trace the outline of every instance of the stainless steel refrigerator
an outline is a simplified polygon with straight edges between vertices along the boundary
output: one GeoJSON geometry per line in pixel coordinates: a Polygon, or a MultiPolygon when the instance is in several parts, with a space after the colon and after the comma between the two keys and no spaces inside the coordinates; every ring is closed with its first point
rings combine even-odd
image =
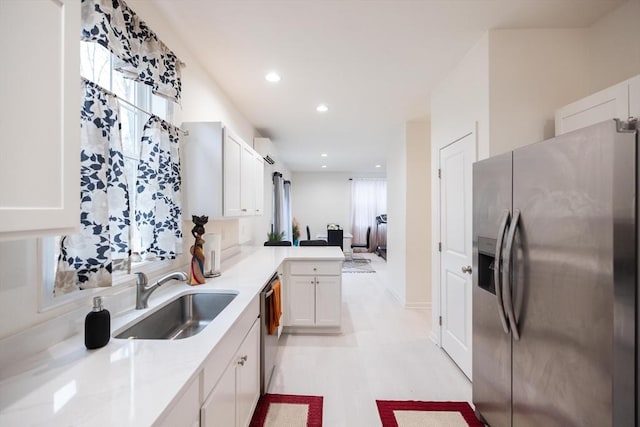
{"type": "Polygon", "coordinates": [[[632,426],[637,423],[636,404],[636,298],[638,262],[637,211],[638,138],[634,122],[612,120],[478,162],[473,165],[473,401],[477,414],[491,426],[541,427],[632,426]]]}

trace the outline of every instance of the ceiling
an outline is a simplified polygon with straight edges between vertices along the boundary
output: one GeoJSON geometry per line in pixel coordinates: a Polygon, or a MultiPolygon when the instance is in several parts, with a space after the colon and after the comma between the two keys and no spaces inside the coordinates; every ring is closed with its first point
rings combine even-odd
{"type": "Polygon", "coordinates": [[[154,0],[177,32],[239,109],[261,134],[272,139],[281,158],[291,171],[320,171],[371,172],[384,171],[387,152],[392,141],[398,141],[403,122],[429,118],[429,94],[488,28],[530,28],[587,27],[625,0],[432,0],[414,1],[296,0],[283,1],[154,0]],[[277,83],[268,83],[264,77],[269,71],[277,71],[282,80],[277,83]],[[326,113],[315,112],[320,102],[330,107],[326,113]]]}

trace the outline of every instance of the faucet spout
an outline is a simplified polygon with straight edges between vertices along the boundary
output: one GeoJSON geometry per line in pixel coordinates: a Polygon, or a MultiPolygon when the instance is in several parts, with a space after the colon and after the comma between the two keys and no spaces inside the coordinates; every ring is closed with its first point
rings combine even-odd
{"type": "Polygon", "coordinates": [[[141,272],[137,272],[136,287],[136,309],[144,309],[148,308],[148,299],[152,292],[170,280],[174,280],[187,281],[187,275],[183,272],[178,271],[169,274],[159,279],[151,286],[147,286],[148,280],[145,274],[141,272]]]}

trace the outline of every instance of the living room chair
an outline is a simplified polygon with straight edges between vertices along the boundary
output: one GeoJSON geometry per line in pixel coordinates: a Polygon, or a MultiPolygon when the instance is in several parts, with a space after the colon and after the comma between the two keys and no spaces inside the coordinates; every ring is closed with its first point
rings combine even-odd
{"type": "Polygon", "coordinates": [[[327,246],[327,241],[323,240],[303,240],[299,241],[299,246],[327,246]]]}
{"type": "Polygon", "coordinates": [[[285,241],[266,241],[264,242],[264,246],[292,246],[292,242],[290,241],[285,241]]]}
{"type": "Polygon", "coordinates": [[[366,243],[352,243],[351,246],[352,249],[359,248],[367,249],[368,252],[370,245],[370,241],[371,227],[370,225],[367,229],[366,234],[366,243]]]}
{"type": "Polygon", "coordinates": [[[328,229],[327,232],[327,240],[328,246],[339,246],[343,251],[343,230],[338,230],[328,229]]]}

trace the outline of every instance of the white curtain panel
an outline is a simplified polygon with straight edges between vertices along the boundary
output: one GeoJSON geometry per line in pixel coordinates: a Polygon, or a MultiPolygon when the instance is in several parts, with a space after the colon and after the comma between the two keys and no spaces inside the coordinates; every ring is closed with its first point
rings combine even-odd
{"type": "Polygon", "coordinates": [[[283,189],[284,199],[283,197],[284,229],[285,231],[284,240],[290,240],[293,244],[293,238],[292,223],[293,219],[292,214],[291,191],[291,181],[285,180],[283,184],[283,189]]]}
{"type": "Polygon", "coordinates": [[[141,239],[141,255],[151,259],[174,259],[182,250],[182,224],[180,163],[179,148],[179,129],[153,115],[145,124],[141,144],[141,154],[138,166],[136,188],[136,207],[135,216],[141,239]]]}
{"type": "Polygon", "coordinates": [[[369,251],[373,251],[378,243],[378,237],[376,233],[376,216],[387,213],[387,184],[385,179],[379,178],[354,178],[352,181],[352,231],[354,243],[366,243],[366,229],[371,226],[371,234],[369,251]]]}
{"type": "Polygon", "coordinates": [[[273,217],[273,233],[286,233],[285,225],[284,202],[284,184],[282,174],[278,172],[274,172],[273,177],[274,190],[273,217]]]}
{"type": "Polygon", "coordinates": [[[121,129],[117,98],[92,82],[82,79],[80,84],[82,88],[80,134],[81,148],[80,152],[81,168],[78,175],[80,182],[81,201],[80,210],[80,231],[76,234],[62,236],[60,240],[59,255],[54,288],[54,296],[89,288],[112,286],[113,261],[121,261],[128,269],[130,228],[128,188],[124,172],[124,159],[121,141],[121,129]]]}

